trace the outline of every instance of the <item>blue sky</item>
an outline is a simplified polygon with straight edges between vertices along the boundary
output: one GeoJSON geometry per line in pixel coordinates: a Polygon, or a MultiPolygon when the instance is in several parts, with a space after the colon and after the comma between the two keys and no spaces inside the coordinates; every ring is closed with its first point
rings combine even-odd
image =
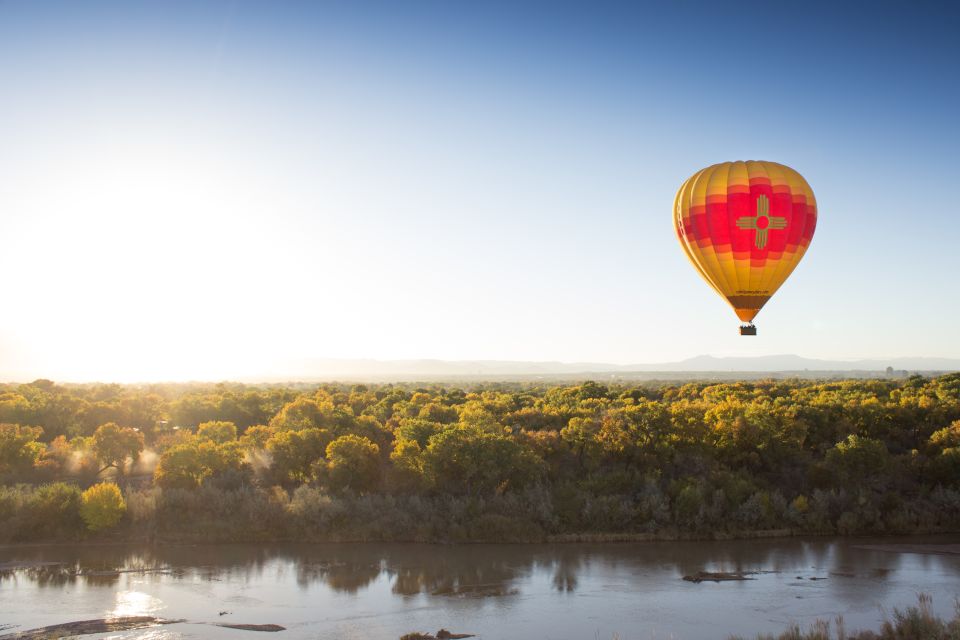
{"type": "Polygon", "coordinates": [[[273,362],[294,356],[652,362],[695,356],[789,353],[826,358],[960,356],[956,206],[960,27],[957,9],[939,5],[714,3],[613,4],[593,3],[160,3],[0,2],[0,264],[10,305],[0,317],[0,374],[78,379],[203,378],[272,371],[273,362]],[[758,317],[758,338],[741,338],[733,312],[688,265],[671,229],[671,205],[680,182],[705,165],[736,159],[772,159],[800,170],[818,195],[818,231],[802,264],[758,317]]]}

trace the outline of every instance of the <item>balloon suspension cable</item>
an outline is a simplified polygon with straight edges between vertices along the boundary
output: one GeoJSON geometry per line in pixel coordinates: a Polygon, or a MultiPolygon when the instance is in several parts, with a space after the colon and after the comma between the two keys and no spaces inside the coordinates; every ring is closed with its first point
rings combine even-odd
{"type": "Polygon", "coordinates": [[[753,336],[757,335],[757,331],[756,326],[752,323],[740,324],[740,335],[748,335],[753,336]]]}

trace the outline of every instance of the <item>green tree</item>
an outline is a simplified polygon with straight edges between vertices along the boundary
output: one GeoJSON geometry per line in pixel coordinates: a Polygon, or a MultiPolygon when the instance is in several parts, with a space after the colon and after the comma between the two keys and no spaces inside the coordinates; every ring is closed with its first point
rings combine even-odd
{"type": "Polygon", "coordinates": [[[194,442],[172,445],[162,453],[154,476],[156,484],[164,488],[192,489],[201,485],[204,480],[212,474],[212,470],[205,465],[198,447],[194,442]]]}
{"type": "Polygon", "coordinates": [[[209,440],[218,444],[223,444],[237,440],[237,427],[233,422],[223,421],[210,421],[199,424],[197,434],[198,438],[209,440]]]}
{"type": "Polygon", "coordinates": [[[327,466],[327,480],[331,488],[338,491],[348,490],[359,493],[373,491],[378,487],[380,479],[379,446],[367,438],[355,435],[344,435],[331,442],[326,448],[327,466]]]}
{"type": "Polygon", "coordinates": [[[304,429],[326,427],[330,426],[332,422],[332,417],[329,413],[329,408],[326,404],[322,406],[317,401],[304,397],[300,397],[285,405],[270,421],[269,426],[277,430],[300,431],[304,429]]]}
{"type": "Polygon", "coordinates": [[[31,404],[22,394],[11,391],[0,393],[0,423],[21,423],[27,421],[31,411],[31,404]]]}
{"type": "Polygon", "coordinates": [[[91,439],[91,448],[95,458],[102,466],[99,473],[111,467],[116,468],[118,477],[122,477],[125,465],[128,458],[136,460],[144,448],[144,437],[138,430],[131,428],[125,428],[111,422],[99,426],[91,439]]]}
{"type": "Polygon", "coordinates": [[[241,444],[244,448],[251,449],[265,449],[267,442],[272,436],[276,434],[276,429],[263,425],[254,425],[245,430],[240,439],[241,444]]]}
{"type": "Polygon", "coordinates": [[[541,474],[542,463],[530,449],[503,434],[493,433],[481,427],[459,425],[432,436],[423,455],[424,473],[434,488],[443,493],[474,495],[489,494],[509,488],[519,488],[541,474]]]}
{"type": "MultiPolygon", "coordinates": [[[[365,437],[375,443],[381,448],[389,446],[393,439],[393,434],[380,423],[377,419],[372,416],[361,416],[356,418],[352,418],[349,430],[349,434],[365,437]]],[[[346,433],[340,433],[337,435],[349,435],[346,433]]]]}
{"type": "Polygon", "coordinates": [[[172,446],[162,453],[154,476],[156,483],[164,488],[195,489],[211,478],[219,477],[231,472],[244,472],[243,450],[237,441],[219,444],[209,440],[195,439],[172,446]]]}
{"type": "Polygon", "coordinates": [[[14,424],[0,424],[0,475],[19,473],[23,473],[30,470],[44,451],[44,445],[36,441],[43,434],[43,429],[39,427],[27,427],[14,424]]]}
{"type": "Polygon", "coordinates": [[[430,438],[444,429],[444,426],[438,422],[417,418],[406,418],[401,420],[394,432],[394,436],[396,440],[411,440],[417,443],[420,448],[425,448],[430,438]]]}
{"type": "Polygon", "coordinates": [[[960,447],[953,447],[944,449],[930,461],[929,475],[934,483],[946,485],[956,485],[960,484],[960,447]]]}
{"type": "Polygon", "coordinates": [[[606,451],[628,462],[633,459],[638,449],[639,434],[635,424],[625,410],[618,409],[607,413],[602,418],[600,427],[595,436],[598,444],[606,451]]]}
{"type": "Polygon", "coordinates": [[[936,453],[946,449],[960,447],[960,419],[952,423],[948,426],[933,433],[929,438],[928,445],[932,453],[936,453]]]}
{"type": "Polygon", "coordinates": [[[418,418],[433,422],[448,424],[457,422],[459,417],[458,413],[454,407],[444,405],[437,402],[431,402],[422,406],[418,414],[418,418]]]}
{"type": "Polygon", "coordinates": [[[266,449],[273,457],[272,472],[282,482],[288,484],[298,484],[310,481],[313,477],[314,464],[323,459],[326,449],[332,438],[326,429],[308,428],[297,431],[282,430],[273,435],[266,443],[266,449]]]}
{"type": "Polygon", "coordinates": [[[601,422],[593,417],[575,417],[570,419],[567,425],[560,432],[561,439],[568,444],[577,456],[578,464],[582,468],[589,462],[594,463],[602,450],[601,442],[598,438],[601,427],[601,422]]]}
{"type": "Polygon", "coordinates": [[[889,470],[891,463],[891,457],[886,447],[882,441],[871,438],[849,435],[845,440],[838,443],[826,453],[825,459],[828,469],[837,474],[841,482],[862,483],[870,479],[881,485],[886,480],[884,474],[889,470]]]}
{"type": "Polygon", "coordinates": [[[392,464],[389,486],[400,491],[417,491],[425,487],[426,481],[423,470],[423,462],[421,445],[415,440],[411,439],[397,439],[390,455],[390,460],[392,464]]]}

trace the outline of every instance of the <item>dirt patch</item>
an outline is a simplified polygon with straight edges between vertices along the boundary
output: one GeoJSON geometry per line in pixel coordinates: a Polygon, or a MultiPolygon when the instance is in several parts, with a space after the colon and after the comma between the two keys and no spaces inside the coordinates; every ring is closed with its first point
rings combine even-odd
{"type": "Polygon", "coordinates": [[[0,636],[0,640],[44,640],[91,634],[132,630],[179,622],[183,620],[169,620],[157,618],[150,616],[129,616],[125,617],[85,620],[67,623],[7,634],[0,636]]]}
{"type": "MultiPolygon", "coordinates": [[[[133,630],[175,623],[188,623],[182,619],[163,619],[150,616],[129,616],[125,617],[86,620],[66,623],[1,635],[0,640],[49,640],[84,635],[133,630]]],[[[274,624],[251,624],[211,623],[215,626],[239,630],[266,632],[273,632],[284,631],[285,627],[274,624]]],[[[446,636],[449,638],[466,636],[446,636]]],[[[438,640],[442,640],[438,635],[438,640]]]]}

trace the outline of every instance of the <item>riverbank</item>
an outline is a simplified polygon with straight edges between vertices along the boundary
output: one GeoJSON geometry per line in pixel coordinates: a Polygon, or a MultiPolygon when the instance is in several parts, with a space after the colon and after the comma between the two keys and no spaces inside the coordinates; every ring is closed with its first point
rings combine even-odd
{"type": "Polygon", "coordinates": [[[682,518],[682,511],[650,510],[642,494],[578,495],[579,509],[574,517],[554,492],[539,487],[521,492],[482,498],[377,494],[358,496],[331,495],[308,485],[291,492],[250,486],[228,489],[209,486],[193,490],[129,489],[124,492],[127,508],[121,520],[110,529],[92,533],[79,517],[74,487],[57,485],[0,487],[0,543],[73,542],[251,543],[292,542],[560,543],[575,542],[624,542],[751,539],[800,536],[917,535],[960,532],[960,493],[942,488],[910,501],[894,501],[861,493],[854,496],[843,491],[815,491],[803,512],[771,491],[762,501],[749,499],[730,517],[705,507],[693,522],[682,518]],[[761,526],[769,522],[788,526],[761,526]],[[755,515],[754,502],[762,509],[755,515]]]}
{"type": "MultiPolygon", "coordinates": [[[[123,535],[115,530],[108,535],[88,536],[80,538],[36,541],[0,542],[0,550],[27,547],[57,547],[81,545],[92,548],[122,545],[172,545],[236,544],[421,544],[458,545],[530,545],[553,544],[565,545],[588,544],[625,544],[671,542],[707,542],[833,538],[855,541],[861,539],[891,539],[933,536],[960,535],[960,528],[915,530],[911,532],[854,534],[842,536],[830,531],[813,532],[790,529],[777,529],[729,532],[685,532],[667,531],[655,533],[595,532],[546,535],[539,539],[504,540],[392,539],[351,538],[340,536],[304,538],[293,538],[212,540],[199,536],[171,536],[123,535]]],[[[895,553],[924,553],[948,555],[960,555],[960,544],[882,544],[860,545],[873,550],[895,553]]],[[[19,568],[15,564],[0,561],[0,571],[19,568]]]]}

